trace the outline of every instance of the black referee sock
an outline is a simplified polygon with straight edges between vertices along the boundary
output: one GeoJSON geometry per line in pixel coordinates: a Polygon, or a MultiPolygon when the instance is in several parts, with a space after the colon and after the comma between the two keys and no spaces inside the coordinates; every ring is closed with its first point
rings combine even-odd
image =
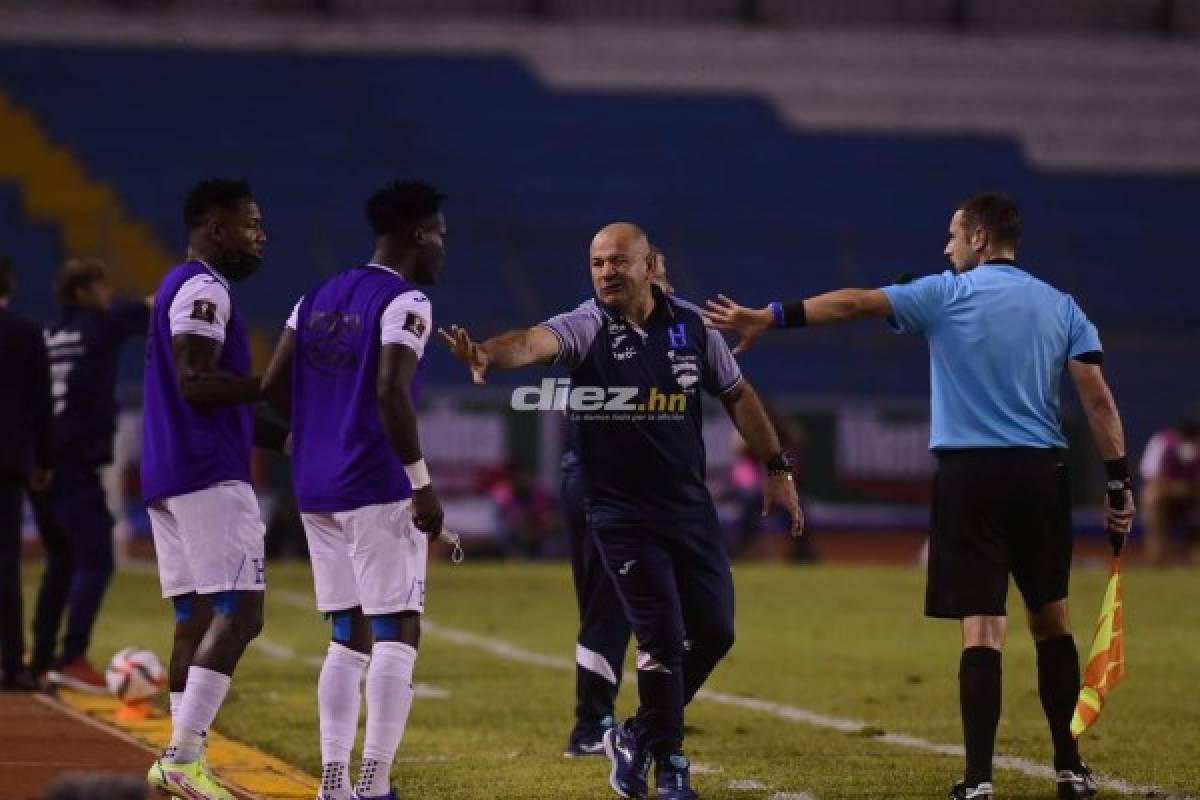
{"type": "Polygon", "coordinates": [[[1042,705],[1048,721],[1055,752],[1054,763],[1056,770],[1077,770],[1081,764],[1077,743],[1070,731],[1070,725],[1077,699],[1080,685],[1080,670],[1077,648],[1071,634],[1036,642],[1039,692],[1042,705]]]}
{"type": "Polygon", "coordinates": [[[959,677],[960,685],[960,704],[963,723],[966,758],[965,782],[969,787],[992,779],[992,762],[996,733],[1000,717],[1002,694],[1002,660],[1000,651],[986,646],[964,648],[961,656],[959,677]]]}

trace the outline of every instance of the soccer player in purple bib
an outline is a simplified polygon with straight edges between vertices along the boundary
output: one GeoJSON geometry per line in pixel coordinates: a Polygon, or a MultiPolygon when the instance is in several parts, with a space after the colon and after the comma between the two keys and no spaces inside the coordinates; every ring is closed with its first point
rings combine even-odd
{"type": "Polygon", "coordinates": [[[249,479],[254,419],[251,404],[260,397],[259,380],[250,375],[250,355],[245,324],[232,300],[231,284],[249,276],[259,268],[266,239],[259,209],[246,182],[212,178],[195,186],[186,199],[184,215],[189,237],[187,260],[167,273],[156,294],[146,349],[142,485],[152,525],[162,593],[174,603],[176,624],[169,678],[173,729],[170,745],[149,771],[148,782],[166,793],[195,800],[233,800],[208,769],[204,756],[204,738],[228,692],[233,671],[248,643],[260,632],[263,623],[264,527],[249,479]]]}
{"type": "Polygon", "coordinates": [[[318,800],[395,800],[388,778],[413,701],[412,676],[418,647],[426,577],[427,536],[441,533],[443,514],[420,449],[414,405],[421,381],[423,355],[432,327],[430,301],[418,287],[434,283],[444,264],[446,224],[440,208],[444,196],[425,182],[405,181],[390,184],[369,197],[365,210],[377,240],[370,262],[342,271],[311,290],[295,306],[264,379],[264,391],[273,406],[292,421],[293,482],[309,546],[318,609],[332,621],[332,636],[318,682],[322,779],[318,800]],[[364,672],[367,713],[361,768],[353,792],[349,784],[348,763],[357,731],[364,672]]]}

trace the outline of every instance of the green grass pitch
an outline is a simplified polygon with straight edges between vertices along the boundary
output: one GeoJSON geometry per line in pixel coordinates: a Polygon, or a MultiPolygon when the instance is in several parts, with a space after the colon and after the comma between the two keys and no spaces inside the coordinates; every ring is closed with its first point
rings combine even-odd
{"type": "MultiPolygon", "coordinates": [[[[960,744],[957,692],[957,625],[922,618],[923,573],[915,567],[789,567],[738,565],[736,569],[738,642],[709,682],[709,689],[864,722],[865,728],[843,732],[699,698],[687,711],[687,751],[702,770],[693,780],[704,798],[941,798],[961,769],[961,758],[882,742],[880,732],[905,734],[935,743],[960,744]]],[[[612,796],[603,759],[565,760],[560,755],[572,719],[573,673],[559,665],[528,664],[446,637],[445,630],[464,631],[567,662],[573,658],[575,611],[567,564],[468,563],[461,566],[433,565],[427,586],[428,619],[440,628],[426,632],[414,680],[449,693],[443,697],[418,697],[392,778],[404,798],[602,798],[612,796]]],[[[1128,676],[1083,744],[1084,754],[1100,774],[1181,794],[1200,794],[1200,689],[1200,580],[1194,571],[1154,572],[1133,569],[1124,576],[1128,676]]],[[[329,628],[311,607],[311,580],[305,564],[271,564],[265,632],[239,667],[231,696],[217,720],[217,728],[318,774],[314,660],[324,653],[329,628]]],[[[172,616],[151,570],[120,572],[107,599],[92,651],[99,667],[120,647],[133,644],[150,647],[167,659],[172,616]]],[[[1014,603],[1004,664],[1005,694],[997,752],[1048,765],[1051,753],[1036,690],[1034,653],[1018,604],[1014,603]]],[[[1084,569],[1073,577],[1073,618],[1081,651],[1086,652],[1106,575],[1099,569],[1084,569]]],[[[1052,798],[1051,782],[1009,769],[996,770],[999,798],[1052,798]]],[[[619,713],[627,714],[636,702],[629,682],[619,696],[619,713]]],[[[33,598],[37,568],[25,571],[27,608],[33,598]]]]}

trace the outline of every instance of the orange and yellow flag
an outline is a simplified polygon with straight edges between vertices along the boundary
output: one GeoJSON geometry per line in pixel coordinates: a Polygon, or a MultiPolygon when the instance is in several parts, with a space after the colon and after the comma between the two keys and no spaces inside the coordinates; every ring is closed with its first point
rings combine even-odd
{"type": "Polygon", "coordinates": [[[1077,738],[1095,722],[1099,715],[1109,691],[1123,679],[1125,674],[1121,584],[1119,557],[1114,556],[1111,563],[1111,571],[1087,663],[1082,685],[1071,725],[1071,732],[1077,738]]]}

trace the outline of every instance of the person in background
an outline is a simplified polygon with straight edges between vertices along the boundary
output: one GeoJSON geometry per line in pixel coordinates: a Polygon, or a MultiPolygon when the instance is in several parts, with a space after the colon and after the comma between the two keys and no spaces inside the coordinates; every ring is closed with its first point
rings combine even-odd
{"type": "Polygon", "coordinates": [[[1142,478],[1141,501],[1145,531],[1145,558],[1150,563],[1162,566],[1170,560],[1170,535],[1173,529],[1182,528],[1186,537],[1187,559],[1194,564],[1200,555],[1200,539],[1196,515],[1200,502],[1200,420],[1188,416],[1174,426],[1154,434],[1147,444],[1140,466],[1142,478]]]}
{"type": "Polygon", "coordinates": [[[50,485],[52,474],[50,460],[51,417],[50,372],[41,331],[36,324],[9,311],[8,306],[13,287],[12,265],[10,259],[0,256],[0,367],[4,372],[6,387],[0,394],[0,688],[7,690],[37,690],[41,686],[23,662],[24,645],[20,574],[22,509],[25,490],[44,491],[50,485]]]}
{"type": "Polygon", "coordinates": [[[112,462],[118,408],[115,397],[120,350],[132,337],[144,335],[148,326],[151,299],[115,305],[105,262],[95,258],[69,259],[57,275],[54,289],[62,310],[43,331],[50,364],[54,422],[50,459],[56,478],[50,489],[30,495],[47,557],[33,620],[32,670],[36,676],[46,674],[50,682],[94,693],[106,692],[105,680],[86,658],[92,631],[114,568],[113,521],[99,471],[112,462]],[[68,623],[60,652],[57,639],[65,610],[68,623]]]}
{"type": "Polygon", "coordinates": [[[525,468],[513,467],[493,485],[489,493],[496,506],[497,529],[507,556],[538,559],[555,556],[554,548],[559,534],[558,519],[553,500],[531,474],[525,468]]]}
{"type": "MultiPolygon", "coordinates": [[[[762,514],[765,473],[739,434],[735,430],[731,437],[730,448],[733,454],[727,478],[727,499],[732,501],[738,512],[732,527],[729,544],[732,555],[760,560],[810,562],[817,560],[811,539],[811,526],[803,537],[790,537],[790,519],[777,508],[762,514]]],[[[792,459],[794,480],[797,486],[801,485],[803,462],[800,456],[805,446],[805,432],[797,423],[764,401],[764,406],[779,435],[782,447],[792,459]]]]}

